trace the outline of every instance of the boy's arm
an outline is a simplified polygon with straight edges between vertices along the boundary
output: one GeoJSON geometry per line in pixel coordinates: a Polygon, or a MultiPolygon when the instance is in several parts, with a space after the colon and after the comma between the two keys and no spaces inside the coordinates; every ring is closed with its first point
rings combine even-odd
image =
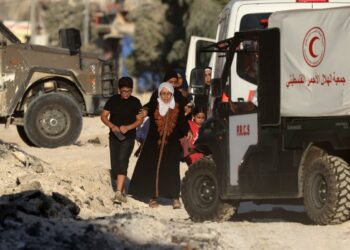
{"type": "Polygon", "coordinates": [[[110,114],[110,111],[106,110],[103,110],[100,117],[102,122],[113,131],[115,131],[120,132],[120,128],[112,123],[113,122],[110,122],[108,118],[110,114]]]}
{"type": "Polygon", "coordinates": [[[143,120],[143,118],[141,116],[137,115],[136,117],[136,121],[134,123],[127,125],[120,126],[120,132],[124,134],[131,130],[136,128],[142,124],[143,120]]]}

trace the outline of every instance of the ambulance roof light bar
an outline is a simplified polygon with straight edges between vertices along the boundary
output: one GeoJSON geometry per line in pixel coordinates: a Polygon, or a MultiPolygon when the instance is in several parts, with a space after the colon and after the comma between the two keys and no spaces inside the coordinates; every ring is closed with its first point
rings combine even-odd
{"type": "Polygon", "coordinates": [[[296,2],[301,3],[327,3],[330,1],[328,0],[296,0],[296,2]]]}

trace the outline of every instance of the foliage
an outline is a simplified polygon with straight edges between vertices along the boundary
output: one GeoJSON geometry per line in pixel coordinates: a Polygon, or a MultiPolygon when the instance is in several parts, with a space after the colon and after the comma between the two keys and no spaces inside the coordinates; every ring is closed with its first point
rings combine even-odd
{"type": "Polygon", "coordinates": [[[57,43],[59,39],[58,34],[58,30],[62,28],[70,28],[74,27],[82,31],[83,30],[84,10],[84,4],[83,0],[77,0],[73,1],[65,0],[55,2],[51,2],[45,6],[46,10],[44,18],[45,28],[49,35],[50,39],[53,43],[57,43]]]}
{"type": "Polygon", "coordinates": [[[135,22],[134,52],[131,57],[126,61],[127,65],[132,65],[135,67],[129,68],[130,72],[137,75],[144,71],[157,71],[157,69],[162,67],[162,63],[166,60],[166,54],[163,53],[165,49],[167,37],[170,31],[170,24],[164,18],[168,6],[164,4],[159,0],[155,0],[150,3],[144,5],[133,13],[130,19],[135,22]]]}
{"type": "Polygon", "coordinates": [[[128,58],[127,63],[130,73],[137,76],[144,71],[161,72],[169,69],[180,68],[184,68],[186,64],[187,49],[190,37],[192,35],[211,37],[215,37],[218,17],[221,10],[228,0],[153,0],[141,6],[132,14],[131,19],[135,22],[134,51],[132,55],[128,58]]]}

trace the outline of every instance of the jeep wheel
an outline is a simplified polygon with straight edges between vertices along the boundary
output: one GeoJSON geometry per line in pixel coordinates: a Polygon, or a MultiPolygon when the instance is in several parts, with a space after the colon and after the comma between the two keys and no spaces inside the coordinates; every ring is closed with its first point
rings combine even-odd
{"type": "Polygon", "coordinates": [[[75,142],[79,136],[82,128],[82,114],[76,102],[70,97],[60,93],[51,93],[37,96],[29,105],[24,117],[24,128],[27,136],[36,146],[43,147],[52,148],[71,144],[75,142]]]}
{"type": "Polygon", "coordinates": [[[17,130],[17,131],[21,139],[29,146],[35,146],[32,141],[31,142],[27,135],[25,131],[23,126],[18,125],[16,126],[17,130]]]}
{"type": "Polygon", "coordinates": [[[219,196],[218,180],[217,180],[215,164],[210,158],[203,158],[193,164],[186,173],[181,186],[181,195],[184,206],[190,217],[194,221],[200,222],[208,220],[215,221],[225,221],[231,218],[234,214],[237,208],[237,206],[222,201],[219,196]]]}
{"type": "Polygon", "coordinates": [[[349,218],[350,208],[350,171],[349,166],[345,161],[338,157],[327,155],[318,158],[313,161],[310,166],[306,168],[304,182],[304,202],[307,213],[309,216],[315,223],[323,225],[330,224],[338,224],[344,222],[349,218]]]}

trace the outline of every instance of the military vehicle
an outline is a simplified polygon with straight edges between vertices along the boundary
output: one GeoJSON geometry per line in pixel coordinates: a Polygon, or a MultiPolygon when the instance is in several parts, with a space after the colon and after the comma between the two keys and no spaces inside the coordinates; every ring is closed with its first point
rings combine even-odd
{"type": "Polygon", "coordinates": [[[0,122],[7,126],[16,125],[20,137],[29,145],[52,148],[74,143],[79,136],[82,128],[82,116],[98,116],[106,101],[114,92],[115,77],[113,63],[99,59],[96,55],[89,53],[84,53],[80,51],[81,43],[79,30],[72,28],[59,31],[61,47],[50,47],[23,43],[0,21],[0,122]]]}

